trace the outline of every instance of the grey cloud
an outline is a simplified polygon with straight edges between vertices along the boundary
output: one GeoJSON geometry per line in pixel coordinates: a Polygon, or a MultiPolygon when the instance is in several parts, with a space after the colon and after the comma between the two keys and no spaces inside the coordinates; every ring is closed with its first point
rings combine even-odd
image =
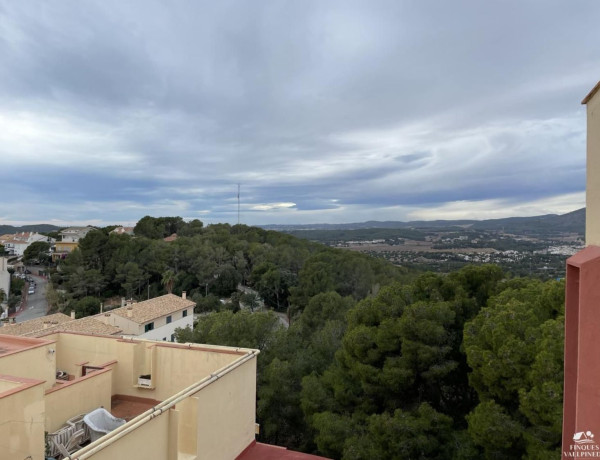
{"type": "MultiPolygon", "coordinates": [[[[205,2],[111,1],[59,4],[0,1],[0,117],[24,111],[63,120],[75,130],[93,126],[99,137],[88,150],[52,144],[52,154],[71,153],[82,160],[73,164],[73,174],[93,168],[99,180],[123,188],[105,196],[94,188],[82,197],[97,201],[128,198],[147,207],[160,198],[187,201],[190,212],[205,210],[219,212],[237,182],[242,182],[247,203],[297,202],[297,210],[326,210],[345,205],[386,206],[514,196],[541,196],[583,190],[582,166],[584,159],[578,103],[600,74],[595,21],[600,5],[592,1],[556,2],[483,2],[437,3],[403,1],[205,2]],[[491,147],[472,162],[457,147],[450,151],[443,146],[469,131],[481,133],[491,147]],[[378,133],[403,128],[404,137],[414,123],[425,125],[431,133],[406,146],[378,142],[378,133]],[[100,163],[91,155],[104,151],[130,153],[139,159],[125,168],[100,163]],[[339,143],[337,137],[369,131],[370,148],[355,140],[339,143]],[[531,139],[513,132],[514,123],[535,121],[531,139]],[[553,123],[560,127],[561,142],[551,136],[553,123]],[[537,126],[546,120],[551,126],[547,131],[537,126]],[[140,185],[127,190],[127,180],[140,185]],[[572,120],[567,128],[560,124],[562,119],[572,120]],[[453,156],[447,162],[438,152],[453,156]]],[[[43,138],[37,145],[23,145],[22,137],[7,135],[0,152],[17,148],[26,153],[50,148],[43,138]]],[[[16,172],[27,170],[22,164],[12,164],[16,172]]]]}

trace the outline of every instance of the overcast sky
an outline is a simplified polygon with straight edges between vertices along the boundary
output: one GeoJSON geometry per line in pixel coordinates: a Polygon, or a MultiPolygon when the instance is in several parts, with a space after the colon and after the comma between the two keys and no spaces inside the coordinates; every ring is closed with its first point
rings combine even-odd
{"type": "Polygon", "coordinates": [[[585,205],[585,107],[579,103],[600,78],[600,4],[597,0],[411,1],[256,0],[224,1],[0,1],[0,224],[53,223],[129,224],[146,215],[198,218],[208,223],[237,221],[237,186],[241,185],[241,221],[246,224],[340,222],[460,218],[483,218],[569,212],[585,205]]]}

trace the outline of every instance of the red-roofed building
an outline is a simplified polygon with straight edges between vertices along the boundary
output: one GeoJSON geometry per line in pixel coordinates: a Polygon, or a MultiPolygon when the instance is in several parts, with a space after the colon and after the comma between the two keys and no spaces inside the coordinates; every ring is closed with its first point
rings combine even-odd
{"type": "Polygon", "coordinates": [[[288,450],[283,447],[275,446],[261,443],[253,442],[241,455],[236,458],[236,460],[330,460],[328,458],[288,450]]]}

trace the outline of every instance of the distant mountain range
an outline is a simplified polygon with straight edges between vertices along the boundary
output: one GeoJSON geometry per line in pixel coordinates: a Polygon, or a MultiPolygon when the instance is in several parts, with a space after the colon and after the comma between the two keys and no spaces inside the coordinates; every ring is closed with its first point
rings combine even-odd
{"type": "Polygon", "coordinates": [[[0,235],[7,234],[11,234],[23,232],[29,232],[48,233],[57,231],[63,228],[48,224],[35,224],[33,225],[26,225],[18,227],[13,226],[9,225],[0,225],[0,235]]]}
{"type": "MultiPolygon", "coordinates": [[[[369,229],[416,229],[420,230],[458,227],[476,230],[501,231],[506,233],[538,235],[542,234],[575,233],[585,235],[585,207],[577,210],[563,215],[551,214],[529,217],[512,217],[499,219],[477,220],[453,220],[411,221],[407,222],[397,221],[370,221],[358,223],[336,224],[279,225],[264,225],[258,226],[264,229],[286,232],[294,232],[306,230],[346,230],[369,229]]],[[[11,234],[19,232],[34,232],[47,233],[57,231],[64,228],[48,224],[36,224],[17,227],[8,225],[0,225],[0,234],[11,234]]]]}
{"type": "Polygon", "coordinates": [[[583,235],[585,231],[585,207],[563,215],[551,214],[529,217],[516,217],[482,220],[445,220],[400,222],[402,221],[371,221],[359,223],[337,224],[282,225],[262,225],[261,228],[286,232],[292,232],[314,230],[348,230],[382,228],[391,229],[437,229],[457,227],[479,230],[492,230],[524,235],[529,234],[535,235],[544,234],[575,233],[583,235]]]}

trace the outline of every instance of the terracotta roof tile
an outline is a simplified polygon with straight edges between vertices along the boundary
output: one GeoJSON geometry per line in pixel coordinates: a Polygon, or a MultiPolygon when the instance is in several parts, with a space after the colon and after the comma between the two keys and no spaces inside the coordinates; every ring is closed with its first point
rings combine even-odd
{"type": "Polygon", "coordinates": [[[140,324],[148,322],[160,317],[191,307],[195,307],[195,302],[172,294],[168,294],[142,302],[135,303],[128,307],[122,307],[105,312],[115,314],[129,319],[140,324]],[[131,308],[132,317],[128,317],[128,309],[131,308]]]}
{"type": "Polygon", "coordinates": [[[73,321],[71,317],[62,313],[58,313],[13,324],[8,324],[1,328],[0,329],[0,334],[21,336],[25,336],[39,331],[44,330],[44,324],[46,324],[46,328],[53,327],[63,323],[73,321]]]}
{"type": "Polygon", "coordinates": [[[30,336],[40,337],[40,336],[58,332],[75,332],[92,334],[97,335],[118,335],[123,331],[118,327],[106,324],[92,317],[86,317],[59,324],[54,326],[37,332],[35,335],[31,334],[30,336]]]}
{"type": "Polygon", "coordinates": [[[92,317],[88,317],[79,319],[72,319],[71,317],[61,313],[57,313],[52,315],[25,321],[20,323],[6,325],[0,329],[0,334],[28,337],[40,337],[49,334],[59,332],[77,332],[101,335],[113,335],[118,334],[123,331],[115,326],[105,324],[98,320],[92,317]]]}

